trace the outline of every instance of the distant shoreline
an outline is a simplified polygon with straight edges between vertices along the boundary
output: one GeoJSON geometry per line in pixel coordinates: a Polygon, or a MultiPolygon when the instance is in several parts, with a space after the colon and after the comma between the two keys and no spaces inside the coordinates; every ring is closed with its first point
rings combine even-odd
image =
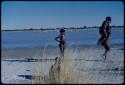
{"type": "MultiPolygon", "coordinates": [[[[1,32],[12,31],[55,31],[60,29],[61,28],[57,28],[53,29],[51,28],[49,29],[19,29],[7,30],[1,30],[1,32]]],[[[95,27],[91,27],[81,28],[65,28],[63,29],[70,30],[78,30],[91,29],[98,29],[100,27],[97,27],[93,26],[95,27]]],[[[119,29],[120,28],[124,28],[124,26],[111,26],[111,28],[112,28],[115,29],[113,28],[119,29]]]]}

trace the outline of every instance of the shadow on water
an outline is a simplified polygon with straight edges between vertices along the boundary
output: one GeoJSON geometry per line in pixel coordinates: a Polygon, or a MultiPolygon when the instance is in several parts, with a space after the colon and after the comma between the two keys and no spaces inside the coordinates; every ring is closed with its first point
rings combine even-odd
{"type": "Polygon", "coordinates": [[[19,75],[17,76],[22,77],[26,79],[32,80],[32,77],[34,76],[30,75],[19,75]]]}

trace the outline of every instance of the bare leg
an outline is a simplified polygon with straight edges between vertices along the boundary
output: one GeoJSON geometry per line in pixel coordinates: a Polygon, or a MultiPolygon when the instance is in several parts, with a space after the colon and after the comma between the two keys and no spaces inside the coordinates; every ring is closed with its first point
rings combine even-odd
{"type": "Polygon", "coordinates": [[[61,47],[61,53],[62,57],[64,57],[64,53],[63,44],[61,47]]]}
{"type": "Polygon", "coordinates": [[[103,38],[101,42],[101,43],[105,43],[103,44],[107,43],[106,40],[106,38],[103,38]]]}
{"type": "Polygon", "coordinates": [[[64,57],[64,53],[63,46],[62,44],[59,44],[60,50],[60,56],[63,57],[64,57]]]}
{"type": "Polygon", "coordinates": [[[63,57],[64,57],[65,45],[64,43],[63,46],[63,57]]]}
{"type": "Polygon", "coordinates": [[[102,56],[103,57],[104,55],[104,62],[106,59],[108,50],[107,52],[106,50],[102,56]]]}
{"type": "Polygon", "coordinates": [[[102,36],[98,41],[97,44],[98,45],[99,45],[103,38],[102,36]]]}
{"type": "Polygon", "coordinates": [[[102,37],[98,40],[97,45],[101,44],[99,43],[103,44],[106,39],[104,36],[100,36],[102,37]]]}
{"type": "Polygon", "coordinates": [[[109,52],[110,50],[110,48],[107,42],[107,40],[105,40],[103,44],[104,48],[105,48],[105,52],[104,52],[103,56],[105,56],[104,60],[106,60],[108,50],[109,52]]]}

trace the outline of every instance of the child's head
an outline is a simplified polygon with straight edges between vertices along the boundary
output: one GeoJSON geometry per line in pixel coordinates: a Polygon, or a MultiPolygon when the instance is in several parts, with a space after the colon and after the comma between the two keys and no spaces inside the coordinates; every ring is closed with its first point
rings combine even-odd
{"type": "Polygon", "coordinates": [[[65,33],[65,30],[64,29],[60,29],[60,33],[63,34],[65,33]]]}
{"type": "Polygon", "coordinates": [[[111,17],[107,16],[106,18],[106,22],[107,21],[111,22],[111,17]]]}

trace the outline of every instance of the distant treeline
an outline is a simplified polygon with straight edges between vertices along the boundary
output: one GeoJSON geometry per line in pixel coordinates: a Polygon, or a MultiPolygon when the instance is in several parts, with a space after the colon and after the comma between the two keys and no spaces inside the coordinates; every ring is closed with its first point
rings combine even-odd
{"type": "MultiPolygon", "coordinates": [[[[5,30],[0,30],[3,31],[38,31],[36,30],[41,31],[39,30],[43,31],[52,30],[57,30],[61,28],[45,28],[35,29],[31,28],[29,29],[15,29],[7,30],[9,29],[5,30]]],[[[95,26],[89,27],[86,26],[82,27],[69,27],[71,28],[61,27],[68,30],[77,29],[85,29],[96,28],[100,28],[100,26],[95,26]]],[[[119,28],[123,27],[124,29],[124,26],[109,26],[112,28],[119,28]]]]}

